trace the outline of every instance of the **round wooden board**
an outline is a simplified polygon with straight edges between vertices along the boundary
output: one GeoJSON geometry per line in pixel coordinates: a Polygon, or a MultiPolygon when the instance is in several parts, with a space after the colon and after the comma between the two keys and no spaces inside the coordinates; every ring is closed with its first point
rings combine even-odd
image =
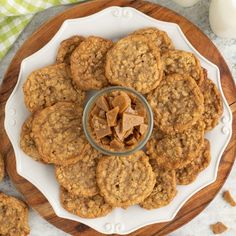
{"type": "Polygon", "coordinates": [[[67,19],[87,16],[110,6],[127,6],[135,8],[150,16],[159,20],[174,22],[180,25],[181,28],[189,40],[199,52],[219,67],[221,74],[221,81],[225,96],[233,112],[233,132],[232,139],[222,157],[219,168],[217,180],[212,184],[203,189],[192,197],[181,209],[175,218],[170,222],[150,225],[138,230],[129,235],[134,235],[138,236],[143,235],[165,235],[190,221],[204,209],[215,196],[224,183],[232,167],[236,153],[236,89],[230,72],[222,56],[212,42],[194,25],[186,19],[172,11],[158,5],[138,0],[114,0],[112,1],[102,0],[84,3],[76,6],[66,11],[50,20],[38,29],[23,45],[16,54],[7,71],[0,89],[0,134],[2,151],[6,161],[8,174],[18,190],[23,194],[28,205],[32,207],[43,217],[52,224],[64,231],[73,235],[101,235],[101,234],[83,224],[69,220],[63,219],[56,216],[52,208],[42,193],[29,182],[17,174],[16,170],[14,153],[10,142],[4,130],[4,112],[5,104],[13,89],[17,81],[21,61],[44,46],[54,35],[58,30],[63,22],[67,19]]]}

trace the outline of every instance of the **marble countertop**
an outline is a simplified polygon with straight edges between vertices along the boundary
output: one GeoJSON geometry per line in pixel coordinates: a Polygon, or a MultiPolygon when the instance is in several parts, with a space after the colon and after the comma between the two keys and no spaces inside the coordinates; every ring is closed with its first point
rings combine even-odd
{"type": "MultiPolygon", "coordinates": [[[[222,192],[229,189],[236,198],[236,186],[235,182],[236,178],[236,163],[235,163],[227,180],[221,191],[217,194],[216,198],[211,202],[205,210],[190,222],[169,235],[172,236],[207,236],[212,235],[209,225],[218,221],[222,221],[229,227],[228,231],[223,234],[225,236],[229,236],[236,235],[236,207],[234,208],[230,207],[222,198],[222,192]]],[[[235,80],[236,80],[236,40],[230,39],[223,39],[218,37],[211,31],[208,18],[209,0],[201,0],[194,6],[190,8],[182,8],[170,0],[149,0],[169,8],[184,16],[196,25],[210,38],[220,51],[226,60],[235,80]]],[[[39,26],[50,18],[70,7],[71,6],[59,6],[48,9],[35,15],[32,21],[28,25],[16,41],[11,49],[2,61],[0,61],[0,82],[11,60],[16,52],[23,43],[39,26]]],[[[38,215],[32,208],[30,211],[29,221],[31,229],[31,236],[41,236],[42,234],[45,236],[65,236],[67,234],[56,228],[48,223],[38,215]]],[[[20,196],[7,176],[4,181],[0,185],[0,191],[16,196],[20,196]]]]}

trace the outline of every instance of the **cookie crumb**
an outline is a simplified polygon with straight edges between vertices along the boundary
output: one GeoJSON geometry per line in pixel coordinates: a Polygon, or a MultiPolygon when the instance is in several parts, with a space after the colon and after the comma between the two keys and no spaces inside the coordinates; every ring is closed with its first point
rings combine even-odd
{"type": "Polygon", "coordinates": [[[220,234],[224,232],[228,229],[227,226],[225,226],[222,222],[218,222],[214,224],[213,224],[209,227],[211,227],[213,233],[216,234],[220,234]]]}
{"type": "Polygon", "coordinates": [[[236,202],[235,201],[228,190],[224,192],[223,195],[224,200],[230,204],[230,205],[234,207],[235,205],[236,207],[236,202]]]}

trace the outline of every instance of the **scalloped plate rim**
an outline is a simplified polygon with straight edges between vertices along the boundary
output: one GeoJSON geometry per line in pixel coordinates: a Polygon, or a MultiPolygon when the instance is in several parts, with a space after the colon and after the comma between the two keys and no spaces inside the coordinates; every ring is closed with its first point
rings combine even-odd
{"type": "MultiPolygon", "coordinates": [[[[9,105],[18,88],[22,74],[23,68],[31,58],[35,56],[39,53],[50,45],[66,28],[72,22],[91,20],[91,18],[101,17],[104,14],[113,10],[120,10],[122,9],[134,12],[140,15],[150,21],[168,24],[169,25],[177,29],[180,34],[182,38],[198,57],[214,68],[216,72],[217,82],[223,99],[223,103],[228,113],[229,117],[229,123],[231,128],[232,126],[232,114],[223,92],[220,81],[220,75],[219,68],[199,53],[188,40],[182,31],[178,24],[174,23],[157,20],[139,11],[134,8],[128,7],[119,7],[115,6],[113,7],[109,7],[103,10],[88,16],[79,18],[65,20],[59,29],[56,33],[50,40],[50,41],[37,51],[29,56],[23,59],[21,63],[20,70],[17,82],[15,87],[13,91],[9,97],[7,101],[5,109],[6,117],[10,116],[8,109],[9,105]]],[[[232,128],[229,131],[228,138],[224,145],[222,146],[221,150],[217,156],[217,160],[215,166],[214,176],[210,179],[203,185],[191,193],[178,207],[171,215],[172,216],[162,220],[156,221],[154,220],[143,223],[137,224],[137,226],[130,228],[124,232],[117,232],[114,229],[111,233],[128,234],[142,227],[155,223],[159,223],[169,221],[171,221],[186,202],[196,193],[205,187],[209,185],[215,181],[217,177],[218,168],[221,157],[225,149],[228,144],[232,134],[232,128]]],[[[33,180],[22,171],[22,167],[20,161],[17,157],[16,154],[17,171],[21,176],[25,178],[40,190],[47,199],[52,206],[55,204],[50,200],[45,192],[38,187],[37,181],[33,180]]],[[[5,117],[4,126],[11,143],[13,143],[11,135],[8,129],[9,123],[5,117]]],[[[81,218],[80,222],[88,225],[103,233],[108,233],[108,232],[98,228],[94,227],[87,223],[87,219],[81,218]]],[[[64,218],[64,215],[59,212],[56,207],[52,207],[57,215],[64,218]]],[[[18,154],[18,147],[12,144],[15,153],[18,154]]],[[[74,219],[66,217],[69,219],[75,220],[74,219]]]]}

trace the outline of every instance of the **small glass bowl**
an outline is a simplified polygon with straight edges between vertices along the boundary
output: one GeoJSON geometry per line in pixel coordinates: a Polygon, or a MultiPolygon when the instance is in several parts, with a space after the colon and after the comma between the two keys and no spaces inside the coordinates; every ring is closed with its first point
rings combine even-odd
{"type": "Polygon", "coordinates": [[[88,101],[84,109],[82,123],[83,121],[83,128],[87,139],[92,146],[100,152],[107,155],[118,156],[123,156],[128,155],[141,149],[142,149],[148,140],[152,132],[153,126],[153,114],[150,106],[144,96],[139,93],[133,89],[127,87],[117,86],[113,86],[111,87],[107,87],[95,93],[88,101]],[[148,129],[145,135],[137,145],[130,149],[129,149],[122,151],[118,151],[108,150],[98,144],[90,134],[89,125],[89,118],[90,112],[97,98],[107,93],[109,93],[113,91],[122,91],[130,93],[136,96],[145,108],[147,112],[147,119],[148,129]]]}

